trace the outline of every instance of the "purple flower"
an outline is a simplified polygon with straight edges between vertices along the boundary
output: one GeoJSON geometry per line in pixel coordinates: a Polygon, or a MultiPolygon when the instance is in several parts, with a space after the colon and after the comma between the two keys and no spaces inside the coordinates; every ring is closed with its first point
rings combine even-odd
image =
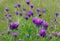
{"type": "Polygon", "coordinates": [[[4,20],[4,18],[1,19],[4,20]]]}
{"type": "Polygon", "coordinates": [[[40,38],[40,34],[37,34],[36,37],[37,39],[40,38]]]}
{"type": "Polygon", "coordinates": [[[22,16],[23,12],[19,12],[20,16],[22,16]]]}
{"type": "Polygon", "coordinates": [[[27,8],[23,7],[23,11],[26,11],[26,9],[27,8]]]}
{"type": "Polygon", "coordinates": [[[10,34],[10,30],[6,30],[6,34],[10,34]]]}
{"type": "Polygon", "coordinates": [[[48,25],[49,24],[45,21],[44,20],[42,24],[45,29],[47,29],[48,25]]]}
{"type": "Polygon", "coordinates": [[[39,12],[40,12],[40,8],[36,8],[36,11],[39,12]]]}
{"type": "Polygon", "coordinates": [[[4,16],[8,16],[8,14],[4,14],[4,16]]]}
{"type": "Polygon", "coordinates": [[[45,37],[46,37],[46,30],[45,29],[41,29],[40,34],[40,36],[45,37]]]}
{"type": "Polygon", "coordinates": [[[29,5],[30,4],[30,0],[26,0],[26,4],[29,5]]]}
{"type": "Polygon", "coordinates": [[[37,14],[40,16],[42,16],[42,14],[37,14]]]}
{"type": "Polygon", "coordinates": [[[16,14],[17,15],[20,13],[17,11],[16,14]]]}
{"type": "Polygon", "coordinates": [[[29,17],[27,16],[25,16],[25,18],[27,21],[29,17]]]}
{"type": "Polygon", "coordinates": [[[57,12],[55,12],[56,17],[60,14],[57,12]]]}
{"type": "Polygon", "coordinates": [[[12,35],[12,37],[16,38],[18,35],[18,33],[17,32],[13,32],[12,35]]]}
{"type": "Polygon", "coordinates": [[[29,6],[32,8],[35,6],[32,4],[29,6]]]}
{"type": "Polygon", "coordinates": [[[28,16],[31,17],[31,13],[28,13],[28,16]]]}
{"type": "Polygon", "coordinates": [[[34,17],[32,20],[35,25],[36,23],[36,26],[40,26],[42,24],[43,20],[39,18],[34,17]]]}
{"type": "Polygon", "coordinates": [[[52,39],[52,35],[48,35],[48,38],[51,39],[52,39]]]}
{"type": "Polygon", "coordinates": [[[16,5],[19,7],[22,5],[19,3],[16,5]]]}
{"type": "Polygon", "coordinates": [[[7,15],[10,17],[12,17],[12,14],[7,15]]]}
{"type": "Polygon", "coordinates": [[[7,6],[5,10],[6,10],[7,13],[9,10],[7,6]]]}
{"type": "Polygon", "coordinates": [[[19,24],[17,23],[19,22],[11,22],[9,25],[10,29],[14,30],[12,29],[18,29],[19,24]]]}
{"type": "Polygon", "coordinates": [[[53,32],[53,35],[57,37],[58,36],[58,32],[53,32]]]}
{"type": "Polygon", "coordinates": [[[46,9],[43,9],[42,12],[45,13],[46,13],[46,9]]]}
{"type": "Polygon", "coordinates": [[[35,21],[38,19],[35,17],[33,18],[32,19],[32,20],[35,25],[35,21]]]}
{"type": "Polygon", "coordinates": [[[20,41],[22,41],[22,39],[17,40],[20,41]]]}
{"type": "Polygon", "coordinates": [[[36,25],[41,25],[43,21],[41,20],[43,19],[37,19],[35,22],[36,25]]]}
{"type": "Polygon", "coordinates": [[[34,12],[31,10],[29,10],[29,12],[33,17],[34,12]]]}

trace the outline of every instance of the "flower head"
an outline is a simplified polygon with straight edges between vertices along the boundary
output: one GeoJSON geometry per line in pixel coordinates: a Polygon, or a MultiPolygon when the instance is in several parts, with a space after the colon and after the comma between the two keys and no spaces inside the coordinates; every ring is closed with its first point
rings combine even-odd
{"type": "Polygon", "coordinates": [[[13,32],[12,35],[12,37],[16,38],[18,35],[18,33],[17,32],[13,32]]]}
{"type": "Polygon", "coordinates": [[[35,6],[32,4],[29,6],[32,8],[35,6]]]}
{"type": "Polygon", "coordinates": [[[10,17],[12,17],[12,14],[7,15],[10,17]]]}
{"type": "Polygon", "coordinates": [[[49,24],[45,21],[44,20],[42,24],[45,29],[47,29],[48,25],[49,24]]]}
{"type": "Polygon", "coordinates": [[[27,8],[23,7],[23,11],[26,11],[26,9],[27,8]]]}
{"type": "Polygon", "coordinates": [[[52,35],[48,35],[48,38],[51,39],[52,39],[52,35]]]}
{"type": "Polygon", "coordinates": [[[34,17],[32,20],[33,22],[36,26],[40,26],[42,24],[43,20],[39,18],[34,17]]]}
{"type": "Polygon", "coordinates": [[[16,5],[19,7],[22,5],[19,3],[16,5]]]}
{"type": "Polygon", "coordinates": [[[57,12],[55,12],[56,17],[60,14],[57,12]]]}
{"type": "Polygon", "coordinates": [[[25,16],[25,18],[27,21],[29,17],[27,16],[25,16]]]}
{"type": "Polygon", "coordinates": [[[6,30],[6,34],[10,34],[10,30],[6,30]]]}
{"type": "Polygon", "coordinates": [[[40,12],[40,8],[36,8],[36,11],[39,12],[40,12]]]}
{"type": "Polygon", "coordinates": [[[23,12],[19,12],[20,16],[22,16],[23,12]]]}
{"type": "Polygon", "coordinates": [[[26,0],[26,4],[29,5],[30,4],[30,0],[26,0]]]}
{"type": "Polygon", "coordinates": [[[14,30],[12,29],[18,29],[19,24],[17,23],[19,22],[11,22],[9,25],[10,29],[14,30]]]}
{"type": "Polygon", "coordinates": [[[46,30],[45,29],[41,29],[40,34],[40,36],[45,37],[46,37],[46,30]]]}
{"type": "Polygon", "coordinates": [[[46,9],[43,9],[42,12],[45,13],[46,11],[46,9]]]}
{"type": "Polygon", "coordinates": [[[7,6],[5,10],[6,10],[7,13],[9,10],[9,8],[7,6]]]}
{"type": "Polygon", "coordinates": [[[20,14],[18,13],[20,12],[16,11],[16,15],[20,14]]]}

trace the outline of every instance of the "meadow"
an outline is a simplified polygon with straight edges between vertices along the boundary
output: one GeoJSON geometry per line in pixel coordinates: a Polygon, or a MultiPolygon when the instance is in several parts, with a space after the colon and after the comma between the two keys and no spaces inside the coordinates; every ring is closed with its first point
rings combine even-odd
{"type": "Polygon", "coordinates": [[[28,1],[24,0],[0,0],[0,41],[60,41],[60,0],[32,0],[28,1]],[[41,22],[41,19],[43,21],[41,24],[38,22],[41,22]],[[42,28],[44,28],[43,32],[42,29],[42,28]],[[45,23],[47,24],[43,23],[44,22],[47,22],[45,23]],[[27,3],[28,2],[30,3],[27,3]],[[42,25],[43,24],[43,27],[42,25]]]}

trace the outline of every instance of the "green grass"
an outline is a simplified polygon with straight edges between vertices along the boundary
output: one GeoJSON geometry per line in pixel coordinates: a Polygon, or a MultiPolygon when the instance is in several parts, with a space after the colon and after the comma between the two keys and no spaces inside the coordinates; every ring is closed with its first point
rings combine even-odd
{"type": "MultiPolygon", "coordinates": [[[[28,21],[25,20],[23,15],[22,18],[20,15],[18,19],[18,16],[15,15],[15,10],[14,12],[15,8],[14,10],[14,4],[17,4],[19,2],[22,4],[20,9],[17,11],[23,11],[21,10],[24,5],[27,9],[26,13],[27,11],[28,13],[29,8],[30,9],[28,5],[26,5],[25,0],[17,0],[19,1],[15,0],[0,0],[0,28],[0,32],[4,32],[5,33],[4,36],[3,35],[2,37],[0,33],[0,39],[2,41],[18,41],[18,39],[22,38],[23,40],[24,41],[59,41],[60,39],[60,38],[59,38],[52,36],[54,37],[50,40],[47,38],[42,38],[42,37],[38,39],[35,38],[37,37],[35,37],[38,32],[37,33],[37,28],[32,22],[32,16],[31,19],[30,17],[28,21]],[[12,38],[11,34],[12,34],[13,31],[10,31],[12,32],[8,35],[7,36],[6,31],[8,28],[8,24],[7,20],[3,21],[2,22],[1,18],[5,16],[3,16],[5,12],[5,8],[8,7],[9,9],[9,13],[11,13],[14,17],[13,21],[18,21],[19,19],[19,25],[20,23],[19,28],[19,30],[15,32],[18,32],[18,37],[16,39],[12,38]],[[28,39],[25,38],[25,34],[28,33],[26,34],[30,33],[31,35],[32,36],[28,39]],[[25,26],[22,27],[21,24],[23,23],[25,26]],[[31,31],[30,32],[30,30],[31,30],[31,31]]],[[[46,20],[49,24],[49,26],[47,30],[48,33],[50,33],[54,31],[57,31],[55,30],[51,30],[50,27],[52,24],[54,27],[55,23],[54,22],[50,22],[50,19],[51,21],[54,17],[54,13],[57,11],[60,12],[60,0],[31,0],[31,4],[34,4],[34,6],[33,10],[35,14],[34,16],[38,17],[38,13],[36,11],[36,7],[38,7],[42,10],[44,8],[48,9],[47,10],[46,14],[44,15],[43,13],[42,18],[42,19],[46,20]]],[[[57,30],[59,33],[60,29],[60,15],[59,13],[58,20],[58,27],[57,25],[58,30],[57,30]]],[[[40,17],[39,16],[39,18],[40,18],[40,17]]]]}

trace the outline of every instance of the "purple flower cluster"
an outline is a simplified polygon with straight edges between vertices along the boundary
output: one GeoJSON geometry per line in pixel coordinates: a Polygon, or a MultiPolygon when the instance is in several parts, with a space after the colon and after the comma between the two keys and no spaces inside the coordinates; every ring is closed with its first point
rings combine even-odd
{"type": "Polygon", "coordinates": [[[58,32],[53,32],[52,34],[56,37],[60,37],[60,33],[58,32]]]}
{"type": "Polygon", "coordinates": [[[42,36],[42,37],[46,37],[46,30],[48,26],[48,23],[45,20],[35,17],[32,20],[35,25],[39,27],[41,27],[39,35],[40,34],[40,36],[42,36]],[[42,27],[41,26],[42,26],[42,27]]]}
{"type": "MultiPolygon", "coordinates": [[[[23,7],[21,11],[18,10],[21,6],[21,3],[16,4],[15,3],[14,8],[18,8],[16,9],[17,11],[16,10],[15,14],[18,15],[23,16],[21,15],[25,14],[24,18],[27,20],[32,16],[32,22],[38,27],[39,31],[38,35],[37,33],[36,36],[37,39],[41,37],[46,37],[47,36],[47,32],[46,31],[49,25],[46,21],[41,18],[34,17],[34,13],[35,14],[33,10],[32,9],[34,8],[34,4],[30,4],[30,0],[26,0],[26,4],[30,6],[30,10],[29,8],[28,13],[26,13],[27,8],[25,7],[23,7]],[[22,12],[22,10],[23,10],[23,11],[22,12]]],[[[19,25],[19,23],[18,22],[14,22],[10,21],[12,20],[11,16],[12,18],[12,14],[6,13],[10,10],[9,9],[8,7],[5,8],[6,14],[3,15],[8,19],[10,23],[9,24],[9,28],[12,30],[18,29],[19,25]]],[[[42,13],[46,13],[46,9],[43,9],[41,13],[41,11],[40,8],[36,8],[36,12],[37,11],[39,16],[43,15],[42,14],[42,13]]],[[[18,33],[17,32],[13,32],[12,34],[13,35],[11,36],[16,38],[18,35],[18,33]]],[[[60,33],[56,32],[53,33],[53,35],[57,36],[55,37],[60,37],[60,33]]],[[[58,12],[55,12],[55,15],[54,22],[56,22],[56,19],[59,14],[58,12]]],[[[26,38],[30,38],[30,34],[32,33],[29,32],[29,34],[26,34],[26,38]]],[[[10,30],[6,30],[6,34],[10,34],[10,30]]],[[[52,35],[48,35],[48,38],[51,39],[52,39],[52,35]]],[[[22,41],[22,39],[17,40],[20,41],[22,41]]],[[[31,31],[32,30],[26,29],[29,31],[31,31]]],[[[54,27],[50,27],[53,29],[54,29],[54,27]]],[[[4,18],[1,19],[4,20],[4,18]]],[[[18,16],[18,17],[19,17],[20,16],[18,16]]],[[[27,27],[28,27],[28,26],[27,25],[27,27]]],[[[30,27],[31,27],[31,26],[30,25],[30,27]]]]}
{"type": "Polygon", "coordinates": [[[31,10],[29,10],[28,15],[29,17],[34,15],[34,12],[31,10]]]}
{"type": "Polygon", "coordinates": [[[48,25],[48,23],[42,19],[34,17],[32,20],[35,25],[39,27],[40,27],[42,24],[43,28],[47,29],[48,25]]]}

